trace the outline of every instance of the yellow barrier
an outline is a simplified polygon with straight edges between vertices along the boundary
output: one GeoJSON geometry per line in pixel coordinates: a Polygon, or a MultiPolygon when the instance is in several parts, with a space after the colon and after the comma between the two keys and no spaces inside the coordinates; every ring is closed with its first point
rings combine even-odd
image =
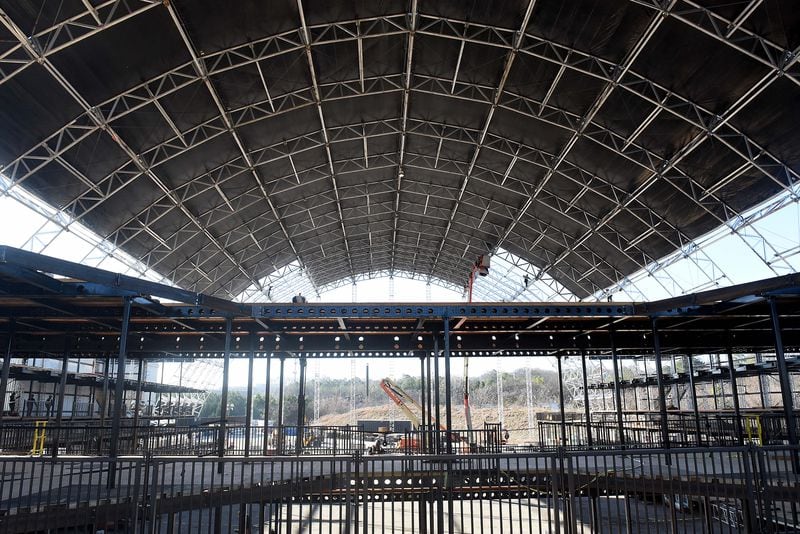
{"type": "Polygon", "coordinates": [[[763,436],[762,432],[761,417],[758,415],[745,415],[743,419],[746,429],[747,438],[749,442],[758,445],[762,445],[762,440],[763,436]]]}
{"type": "Polygon", "coordinates": [[[40,455],[44,454],[47,421],[45,420],[35,421],[35,424],[32,448],[30,452],[31,455],[40,455]]]}

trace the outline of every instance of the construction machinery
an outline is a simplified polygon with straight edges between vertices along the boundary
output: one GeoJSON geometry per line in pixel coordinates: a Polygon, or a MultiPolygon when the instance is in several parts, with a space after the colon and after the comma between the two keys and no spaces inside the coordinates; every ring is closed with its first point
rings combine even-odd
{"type": "MultiPolygon", "coordinates": [[[[386,394],[406,415],[415,430],[420,429],[422,422],[416,412],[423,413],[423,409],[417,401],[396,383],[387,377],[380,381],[380,386],[386,394]]],[[[403,450],[420,451],[420,445],[416,438],[402,438],[399,443],[399,448],[403,450]]],[[[430,417],[430,422],[436,423],[441,430],[446,431],[446,427],[440,424],[432,417],[430,417]]]]}

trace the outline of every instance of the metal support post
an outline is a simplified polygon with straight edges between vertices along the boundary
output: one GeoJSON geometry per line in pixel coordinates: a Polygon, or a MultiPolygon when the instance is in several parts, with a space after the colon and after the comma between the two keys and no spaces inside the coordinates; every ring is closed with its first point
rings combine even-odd
{"type": "Polygon", "coordinates": [[[733,402],[735,422],[736,438],[737,443],[741,446],[744,442],[744,432],[741,417],[740,405],[739,401],[738,386],[736,378],[732,351],[732,347],[728,344],[727,351],[729,378],[731,385],[731,393],[733,402]]]}
{"type": "MultiPolygon", "coordinates": [[[[451,361],[450,338],[450,321],[449,317],[444,317],[444,346],[445,368],[445,383],[446,423],[447,431],[445,434],[447,454],[453,454],[452,431],[452,401],[451,378],[451,361]]],[[[452,466],[452,462],[447,462],[447,486],[440,491],[447,491],[448,495],[447,503],[448,507],[448,533],[454,533],[454,502],[452,496],[452,489],[453,481],[451,472],[452,466]]]]}
{"type": "Polygon", "coordinates": [[[614,385],[614,397],[615,411],[617,422],[617,427],[620,445],[624,448],[626,443],[624,430],[623,415],[622,397],[621,393],[620,378],[619,360],[617,350],[615,344],[615,332],[612,324],[609,328],[609,337],[611,345],[613,373],[614,385]]]}
{"type": "Polygon", "coordinates": [[[673,403],[672,406],[679,411],[681,410],[681,405],[677,382],[675,380],[678,374],[677,368],[676,355],[672,353],[671,358],[671,373],[673,380],[673,384],[671,387],[671,395],[673,403]]]}
{"type": "MultiPolygon", "coordinates": [[[[445,381],[446,425],[448,433],[452,431],[452,410],[451,387],[451,366],[450,335],[450,326],[449,317],[444,317],[444,347],[445,369],[445,381]]],[[[452,454],[452,441],[447,437],[446,449],[448,454],[452,454]]]]}
{"type": "Polygon", "coordinates": [[[266,381],[265,390],[264,413],[263,449],[263,454],[268,455],[269,420],[270,397],[271,391],[271,353],[268,352],[266,356],[266,381]]]}
{"type": "Polygon", "coordinates": [[[587,358],[585,349],[581,349],[582,376],[583,382],[583,386],[584,408],[586,424],[587,445],[591,448],[593,444],[591,425],[591,411],[589,403],[588,385],[587,366],[587,358]]]}
{"type": "Polygon", "coordinates": [[[245,457],[250,456],[250,449],[253,405],[253,385],[254,363],[254,351],[250,349],[248,357],[248,377],[247,388],[246,409],[245,430],[244,445],[245,449],[244,453],[245,457]]]}
{"type": "MultiPolygon", "coordinates": [[[[14,341],[16,323],[14,318],[11,318],[8,326],[8,336],[2,369],[2,377],[0,381],[0,422],[2,422],[5,410],[5,406],[7,401],[6,397],[8,393],[7,388],[9,382],[10,366],[12,357],[13,339],[14,341]]],[[[22,406],[22,399],[17,399],[17,405],[22,406]]],[[[10,411],[10,404],[9,407],[9,415],[13,415],[10,411]]]]}
{"type": "Polygon", "coordinates": [[[601,394],[602,408],[604,412],[607,409],[606,402],[605,386],[604,367],[604,363],[602,359],[598,359],[600,368],[599,371],[599,378],[601,386],[600,390],[601,394]]]}
{"type": "MultiPolygon", "coordinates": [[[[651,318],[655,359],[658,390],[659,409],[660,413],[663,448],[670,449],[669,437],[668,420],[663,377],[662,355],[661,354],[660,340],[657,323],[657,317],[651,318]]],[[[671,459],[667,456],[668,461],[671,459]]]]}
{"type": "MultiPolygon", "coordinates": [[[[768,299],[775,341],[776,355],[784,414],[787,426],[787,433],[789,445],[798,445],[798,439],[793,407],[793,402],[790,377],[786,362],[780,324],[780,320],[775,299],[772,297],[768,299]]],[[[800,466],[796,453],[793,459],[796,472],[800,470],[800,466]]]]}
{"type": "MultiPolygon", "coordinates": [[[[72,408],[70,414],[70,419],[73,419],[76,415],[76,408],[78,404],[78,391],[79,389],[76,383],[73,388],[73,393],[72,408]]],[[[76,365],[76,373],[81,373],[81,359],[78,357],[76,365]]]]}
{"type": "Polygon", "coordinates": [[[278,439],[276,445],[276,454],[283,454],[284,452],[283,448],[284,434],[283,424],[284,424],[283,416],[284,406],[284,384],[285,362],[285,354],[280,354],[279,379],[279,387],[277,413],[277,417],[278,439]]]}
{"type": "MultiPolygon", "coordinates": [[[[69,357],[69,348],[66,348],[62,361],[61,372],[58,391],[58,398],[56,406],[55,437],[52,444],[52,457],[56,459],[61,439],[64,403],[69,357]]],[[[49,408],[46,403],[46,408],[48,411],[47,416],[48,420],[51,416],[52,404],[49,408]]]]}
{"type": "Polygon", "coordinates": [[[133,414],[133,441],[132,446],[134,451],[136,450],[138,441],[138,434],[140,418],[139,413],[139,409],[141,400],[144,364],[144,359],[140,358],[138,363],[137,378],[137,385],[135,397],[135,402],[133,414]]]}
{"type": "Polygon", "coordinates": [[[695,426],[696,436],[697,441],[696,446],[702,446],[701,429],[699,410],[694,372],[694,361],[692,353],[687,353],[689,375],[690,389],[695,426]]]}
{"type": "Polygon", "coordinates": [[[427,391],[427,419],[425,423],[428,427],[428,453],[433,448],[433,444],[432,440],[434,435],[434,429],[437,428],[435,424],[432,424],[433,416],[433,397],[431,373],[432,368],[431,363],[431,357],[430,353],[426,352],[426,382],[425,386],[427,391]]]}
{"type": "Polygon", "coordinates": [[[643,355],[643,362],[645,382],[645,390],[647,406],[647,411],[652,411],[652,406],[651,395],[649,383],[649,378],[647,366],[647,357],[643,355]]]}
{"type": "Polygon", "coordinates": [[[110,440],[110,459],[107,486],[114,489],[116,481],[116,460],[119,450],[119,439],[121,419],[124,415],[124,411],[122,408],[124,395],[125,373],[127,350],[127,342],[131,311],[131,298],[125,297],[123,300],[123,315],[120,336],[118,359],[117,374],[115,384],[114,416],[112,418],[112,424],[110,440]]]}
{"type": "MultiPolygon", "coordinates": [[[[232,317],[227,317],[225,323],[225,332],[224,351],[223,368],[222,387],[220,405],[220,416],[218,442],[218,457],[223,458],[225,453],[227,433],[228,401],[229,378],[232,329],[232,317]]],[[[220,461],[218,464],[218,473],[224,473],[224,462],[220,461]]]]}
{"type": "Polygon", "coordinates": [[[296,430],[295,447],[296,454],[299,455],[302,453],[302,449],[304,438],[305,414],[305,393],[306,371],[307,362],[306,358],[301,356],[299,361],[300,371],[298,390],[297,428],[296,430]]]}
{"type": "Polygon", "coordinates": [[[559,396],[560,426],[561,435],[560,439],[562,447],[565,447],[567,442],[565,414],[564,390],[564,386],[562,364],[562,355],[556,355],[559,387],[559,396]]]}
{"type": "MultiPolygon", "coordinates": [[[[770,389],[769,376],[761,373],[758,378],[759,380],[759,394],[762,408],[768,408],[769,406],[770,389]]],[[[761,364],[764,362],[762,353],[756,352],[754,356],[756,364],[761,364]]]]}
{"type": "Polygon", "coordinates": [[[434,338],[434,373],[435,373],[433,386],[434,390],[436,426],[435,425],[436,445],[436,452],[437,454],[441,452],[441,434],[439,431],[439,427],[441,419],[440,408],[440,381],[439,358],[439,338],[438,333],[434,338]]]}
{"type": "MultiPolygon", "coordinates": [[[[425,357],[423,351],[420,356],[420,403],[422,412],[421,415],[421,423],[424,428],[427,424],[428,419],[426,417],[426,405],[425,382],[425,357]]],[[[421,434],[422,450],[426,451],[426,438],[425,440],[426,432],[424,430],[421,434]]]]}

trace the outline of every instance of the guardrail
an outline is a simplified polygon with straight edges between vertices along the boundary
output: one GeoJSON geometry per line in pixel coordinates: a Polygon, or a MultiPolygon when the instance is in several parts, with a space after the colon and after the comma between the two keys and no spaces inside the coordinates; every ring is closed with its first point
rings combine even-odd
{"type": "Polygon", "coordinates": [[[787,532],[800,530],[798,448],[749,446],[722,448],[576,452],[564,450],[513,454],[338,456],[224,458],[181,458],[158,456],[127,458],[0,458],[0,532],[17,533],[46,530],[152,532],[384,532],[617,532],[787,532]]]}
{"type": "MultiPolygon", "coordinates": [[[[787,443],[788,435],[785,417],[781,414],[770,413],[766,414],[742,414],[737,425],[736,415],[730,414],[702,413],[696,418],[692,413],[673,413],[667,415],[667,428],[670,447],[687,447],[710,446],[714,447],[735,446],[748,443],[759,445],[779,445],[787,443]],[[742,441],[738,440],[740,424],[742,441]]],[[[589,445],[588,434],[590,430],[593,448],[619,448],[624,441],[625,448],[651,448],[664,447],[663,431],[659,412],[646,413],[623,413],[623,435],[621,440],[617,418],[614,414],[594,414],[589,425],[583,420],[564,420],[562,437],[562,421],[538,421],[538,437],[540,447],[545,450],[564,446],[574,450],[586,449],[589,445]]]]}

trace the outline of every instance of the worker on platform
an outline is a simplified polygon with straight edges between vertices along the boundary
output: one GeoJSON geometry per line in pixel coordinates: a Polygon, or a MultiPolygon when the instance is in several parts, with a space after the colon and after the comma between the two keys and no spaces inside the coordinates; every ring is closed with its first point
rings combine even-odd
{"type": "Polygon", "coordinates": [[[54,402],[54,398],[53,395],[49,395],[46,400],[45,403],[45,416],[49,418],[50,417],[52,416],[52,410],[54,402]]]}
{"type": "Polygon", "coordinates": [[[16,391],[12,391],[9,400],[9,409],[10,415],[16,415],[17,402],[18,402],[19,395],[16,391]]]}
{"type": "Polygon", "coordinates": [[[36,400],[32,392],[31,394],[30,392],[29,397],[26,401],[26,410],[25,412],[26,416],[31,417],[33,414],[34,408],[36,404],[36,400]]]}

